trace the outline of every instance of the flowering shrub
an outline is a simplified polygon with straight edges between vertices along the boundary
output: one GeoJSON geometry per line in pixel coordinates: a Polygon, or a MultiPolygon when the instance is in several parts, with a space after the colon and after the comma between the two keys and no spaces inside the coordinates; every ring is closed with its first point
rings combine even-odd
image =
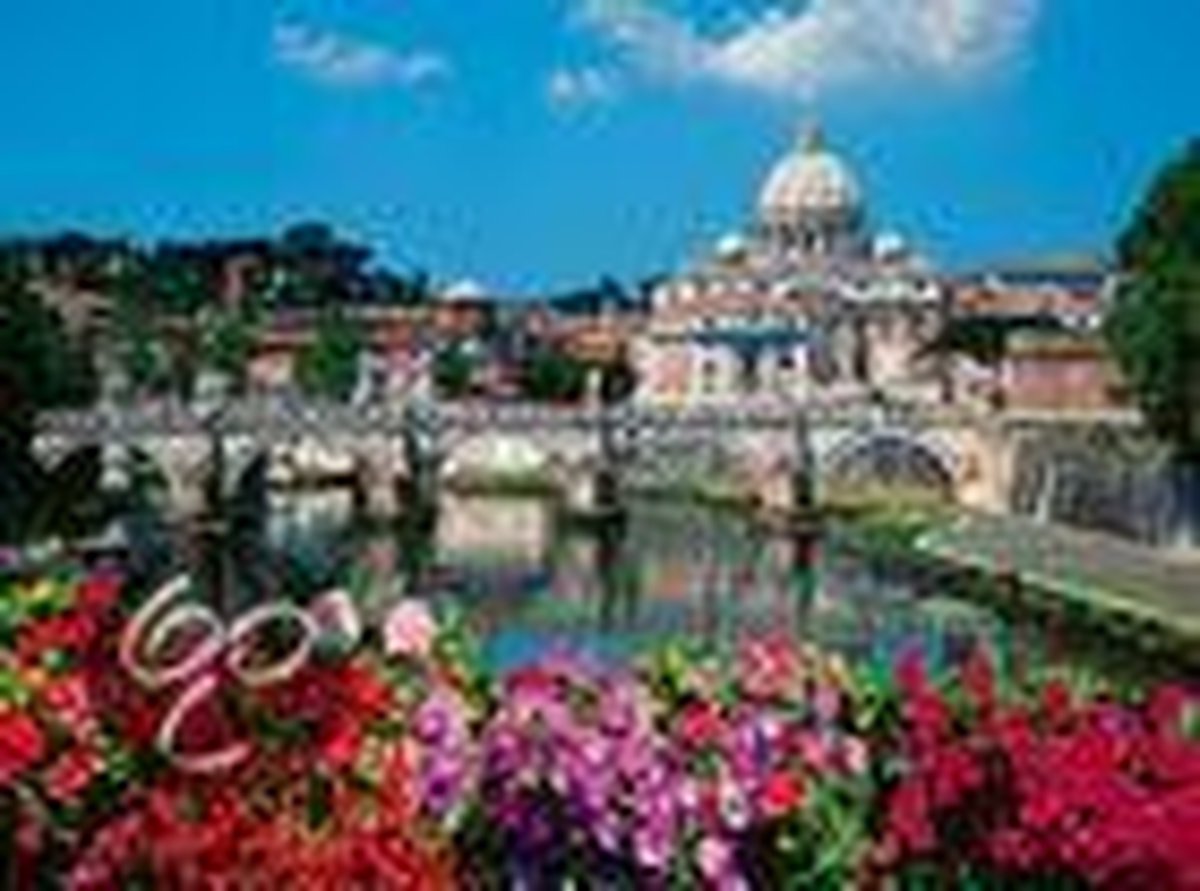
{"type": "Polygon", "coordinates": [[[394,756],[388,759],[376,795],[365,794],[340,778],[289,784],[274,789],[264,786],[167,784],[137,797],[126,813],[99,830],[70,871],[72,889],[107,889],[144,881],[155,887],[204,888],[406,889],[428,891],[453,887],[453,871],[446,853],[413,832],[413,804],[402,791],[410,788],[402,759],[394,756]]]}
{"type": "Polygon", "coordinates": [[[120,586],[115,577],[99,576],[74,584],[48,579],[12,585],[0,598],[0,807],[8,824],[17,828],[9,863],[44,858],[44,849],[98,818],[107,789],[120,781],[129,764],[129,751],[107,730],[92,693],[96,652],[102,639],[112,630],[111,617],[120,586]]]}
{"type": "Polygon", "coordinates": [[[498,691],[496,705],[481,731],[478,761],[480,814],[493,836],[483,849],[507,852],[507,864],[541,880],[602,875],[627,884],[666,882],[728,888],[777,883],[771,867],[828,881],[848,876],[865,819],[866,745],[851,732],[842,679],[829,663],[781,642],[748,643],[733,660],[704,660],[673,650],[639,672],[606,670],[569,658],[551,659],[512,674],[498,691]]]}
{"type": "Polygon", "coordinates": [[[918,664],[910,663],[899,671],[903,723],[899,737],[899,778],[887,799],[877,858],[889,872],[912,878],[952,880],[1062,887],[1185,889],[1200,887],[1200,746],[1188,732],[1194,714],[1188,696],[1176,688],[1163,688],[1140,707],[1126,707],[1104,699],[1077,700],[1062,681],[1047,681],[1034,703],[1000,701],[986,658],[975,656],[961,672],[962,703],[955,704],[931,685],[918,664]]]}
{"type": "Polygon", "coordinates": [[[419,824],[403,704],[369,652],[348,653],[358,632],[344,597],[327,598],[319,605],[332,635],[319,637],[310,659],[291,659],[300,649],[263,624],[261,635],[215,632],[215,619],[190,604],[142,630],[153,657],[130,661],[139,644],[118,604],[118,582],[109,578],[15,586],[6,593],[0,627],[0,789],[12,838],[6,862],[13,883],[55,879],[78,888],[120,888],[140,881],[159,888],[266,887],[413,889],[448,887],[453,873],[444,847],[419,824]],[[228,640],[228,658],[216,659],[228,640]]]}
{"type": "Polygon", "coordinates": [[[365,629],[348,593],[334,592],[303,608],[287,603],[259,606],[228,624],[169,585],[129,616],[116,578],[14,584],[0,595],[0,858],[4,887],[406,889],[579,886],[712,888],[993,887],[1200,888],[1200,775],[1199,710],[1185,691],[1166,687],[1135,707],[1047,682],[1033,697],[1001,695],[989,661],[977,653],[947,689],[931,682],[918,661],[904,660],[890,692],[854,680],[839,659],[781,638],[749,639],[725,653],[669,645],[634,667],[603,666],[568,656],[549,657],[501,678],[483,674],[462,626],[416,601],[402,601],[380,629],[365,629]]]}

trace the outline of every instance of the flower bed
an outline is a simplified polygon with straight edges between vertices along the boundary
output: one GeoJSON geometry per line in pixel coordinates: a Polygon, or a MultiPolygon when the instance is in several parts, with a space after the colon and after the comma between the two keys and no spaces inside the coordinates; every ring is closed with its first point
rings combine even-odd
{"type": "Polygon", "coordinates": [[[6,887],[332,888],[575,887],[789,888],[1011,886],[1200,888],[1200,748],[1191,736],[1194,711],[1185,693],[1167,688],[1139,709],[1049,683],[1033,697],[998,690],[986,658],[971,659],[955,683],[939,687],[910,659],[887,689],[855,679],[839,659],[780,639],[746,640],[726,653],[668,645],[636,666],[615,669],[562,654],[494,679],[481,671],[459,626],[410,601],[399,605],[380,630],[363,629],[349,596],[334,593],[306,606],[271,604],[225,624],[174,584],[139,604],[110,577],[16,584],[0,595],[0,783],[6,887]]]}
{"type": "Polygon", "coordinates": [[[987,661],[977,657],[964,668],[957,702],[932,685],[916,663],[897,672],[904,710],[895,740],[894,780],[883,804],[884,817],[876,854],[883,872],[908,877],[913,883],[1011,887],[1200,888],[1200,749],[1195,736],[1197,714],[1192,700],[1181,688],[1162,688],[1138,709],[1102,697],[1077,698],[1062,681],[1047,681],[1034,701],[1001,701],[987,661]]]}

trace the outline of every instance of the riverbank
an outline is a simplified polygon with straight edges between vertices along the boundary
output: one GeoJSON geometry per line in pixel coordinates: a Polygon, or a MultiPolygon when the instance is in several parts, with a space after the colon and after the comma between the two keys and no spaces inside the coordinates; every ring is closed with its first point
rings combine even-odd
{"type": "MultiPolygon", "coordinates": [[[[1019,598],[1023,607],[1036,598],[1046,600],[1075,620],[1107,624],[1119,637],[1131,639],[1152,652],[1191,650],[1200,640],[1200,566],[1177,562],[1155,550],[1108,535],[1034,523],[1022,517],[964,516],[923,533],[914,544],[916,551],[940,561],[1001,579],[1010,596],[1019,598]]],[[[1189,661],[1200,662],[1193,653],[1189,661]]]]}
{"type": "Polygon", "coordinates": [[[833,512],[837,540],[869,557],[909,568],[932,579],[931,585],[977,601],[1008,617],[1047,622],[1063,634],[1078,637],[1092,636],[1137,653],[1130,656],[1150,666],[1161,663],[1193,673],[1200,672],[1200,659],[1195,645],[1200,642],[1200,565],[1176,560],[1152,549],[1108,535],[1064,527],[1043,525],[1022,517],[991,516],[893,505],[873,510],[833,512]]]}

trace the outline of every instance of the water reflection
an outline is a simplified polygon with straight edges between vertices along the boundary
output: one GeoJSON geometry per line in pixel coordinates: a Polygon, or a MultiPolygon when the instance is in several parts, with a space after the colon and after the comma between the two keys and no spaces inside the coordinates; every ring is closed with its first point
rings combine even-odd
{"type": "Polygon", "coordinates": [[[485,659],[495,668],[507,668],[559,648],[623,662],[651,645],[675,638],[727,643],[746,633],[787,631],[845,653],[856,663],[886,667],[900,651],[918,646],[935,662],[954,662],[983,638],[1010,664],[1026,664],[1055,654],[1055,639],[1038,628],[1018,628],[913,572],[867,560],[828,538],[770,535],[734,514],[685,504],[653,501],[634,502],[621,521],[577,531],[560,521],[554,503],[534,497],[455,496],[444,499],[433,533],[423,525],[380,528],[357,523],[349,492],[273,493],[259,553],[253,556],[230,530],[252,528],[236,519],[204,547],[224,554],[217,564],[252,578],[243,588],[253,596],[268,591],[317,591],[334,584],[347,584],[360,595],[369,617],[377,621],[400,596],[418,596],[457,606],[483,642],[485,659]]]}

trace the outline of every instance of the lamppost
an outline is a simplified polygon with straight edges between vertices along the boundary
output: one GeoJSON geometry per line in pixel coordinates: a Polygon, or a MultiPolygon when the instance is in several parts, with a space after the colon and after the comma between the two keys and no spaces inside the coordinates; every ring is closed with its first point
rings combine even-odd
{"type": "Polygon", "coordinates": [[[207,449],[207,460],[200,515],[195,522],[197,549],[198,574],[214,608],[223,614],[229,605],[229,596],[233,586],[233,570],[230,551],[232,542],[230,518],[228,514],[225,481],[227,460],[224,421],[230,406],[230,383],[226,375],[209,370],[200,372],[191,409],[199,424],[207,449]]]}

